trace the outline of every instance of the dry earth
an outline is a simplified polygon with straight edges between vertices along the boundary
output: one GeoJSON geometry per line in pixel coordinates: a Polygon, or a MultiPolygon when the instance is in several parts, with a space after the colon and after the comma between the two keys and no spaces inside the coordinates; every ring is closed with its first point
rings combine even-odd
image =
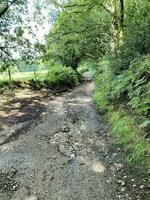
{"type": "Polygon", "coordinates": [[[112,145],[110,134],[107,128],[96,112],[92,100],[93,83],[85,83],[72,91],[56,96],[49,94],[45,92],[31,93],[31,91],[21,92],[22,97],[19,94],[20,90],[15,97],[11,97],[8,104],[0,110],[0,124],[1,128],[0,137],[0,200],[120,200],[144,200],[133,193],[132,196],[128,191],[128,183],[126,174],[120,181],[116,175],[121,170],[123,175],[124,167],[120,159],[120,149],[112,145]]]}

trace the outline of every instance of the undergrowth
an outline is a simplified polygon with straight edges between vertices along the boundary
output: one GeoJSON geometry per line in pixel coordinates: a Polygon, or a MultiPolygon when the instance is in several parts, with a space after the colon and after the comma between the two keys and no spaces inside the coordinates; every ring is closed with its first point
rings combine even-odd
{"type": "Polygon", "coordinates": [[[73,87],[77,85],[78,81],[78,77],[76,72],[70,67],[55,66],[50,68],[48,74],[46,78],[47,83],[48,81],[48,86],[51,87],[57,88],[66,87],[73,87]]]}
{"type": "Polygon", "coordinates": [[[117,144],[122,146],[122,147],[126,153],[126,160],[130,165],[144,168],[146,173],[148,173],[150,166],[150,141],[149,137],[150,123],[150,81],[150,56],[146,56],[133,62],[132,62],[128,69],[117,75],[112,71],[111,63],[108,59],[104,59],[100,64],[100,73],[96,79],[94,97],[94,101],[97,107],[100,112],[106,114],[107,119],[110,125],[117,144]]]}
{"type": "Polygon", "coordinates": [[[45,88],[55,90],[61,90],[63,91],[64,89],[71,88],[75,87],[80,81],[80,75],[75,72],[71,67],[64,67],[60,65],[61,66],[55,66],[49,67],[49,70],[47,74],[41,78],[32,79],[25,81],[20,81],[22,80],[17,81],[13,80],[11,82],[9,81],[1,81],[0,84],[0,92],[1,94],[5,91],[9,89],[12,89],[22,87],[26,87],[30,86],[32,89],[39,90],[43,88],[45,88]]]}

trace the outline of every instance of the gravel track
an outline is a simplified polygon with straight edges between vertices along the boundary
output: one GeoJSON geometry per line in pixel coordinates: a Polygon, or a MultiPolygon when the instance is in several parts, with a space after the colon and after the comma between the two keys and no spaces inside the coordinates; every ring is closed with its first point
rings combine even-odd
{"type": "Polygon", "coordinates": [[[113,151],[110,157],[111,140],[107,128],[96,113],[95,108],[92,102],[92,96],[93,84],[90,82],[82,84],[82,85],[70,92],[68,92],[58,96],[54,99],[49,101],[47,114],[40,123],[30,128],[30,129],[26,134],[22,135],[16,140],[10,141],[0,147],[0,200],[120,200],[118,199],[129,200],[132,199],[126,194],[120,195],[116,181],[115,172],[121,165],[114,164],[115,153],[113,151]]]}

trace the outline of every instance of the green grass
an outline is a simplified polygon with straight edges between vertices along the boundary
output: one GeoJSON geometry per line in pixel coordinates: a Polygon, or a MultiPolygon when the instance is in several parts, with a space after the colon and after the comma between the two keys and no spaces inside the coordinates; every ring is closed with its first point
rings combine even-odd
{"type": "Polygon", "coordinates": [[[142,136],[142,129],[140,129],[134,117],[130,115],[123,110],[114,111],[116,110],[112,111],[108,111],[107,116],[107,118],[112,129],[112,133],[113,133],[116,139],[116,143],[122,146],[123,148],[127,153],[127,160],[129,164],[136,166],[144,167],[147,170],[149,170],[150,160],[149,154],[150,152],[150,145],[148,139],[147,140],[143,137],[142,136]]]}
{"type": "Polygon", "coordinates": [[[123,109],[123,108],[114,109],[114,106],[108,104],[108,102],[106,99],[106,93],[102,91],[101,90],[99,94],[97,90],[94,96],[94,101],[99,111],[106,114],[106,119],[107,119],[110,126],[115,139],[116,144],[120,145],[122,148],[126,153],[126,160],[129,165],[140,168],[145,169],[145,173],[149,172],[150,166],[150,156],[149,158],[150,150],[150,146],[149,139],[144,138],[144,134],[143,130],[139,125],[135,116],[130,114],[129,113],[128,111],[123,109]]]}
{"type": "MultiPolygon", "coordinates": [[[[35,76],[34,71],[30,71],[32,72],[16,72],[12,74],[12,80],[19,81],[27,81],[33,79],[35,79],[35,76]]],[[[40,80],[44,79],[45,75],[46,76],[48,72],[47,70],[43,70],[41,71],[37,71],[36,74],[36,78],[40,80]]],[[[7,81],[9,80],[8,73],[4,72],[6,73],[1,74],[0,77],[0,81],[7,81]]]]}

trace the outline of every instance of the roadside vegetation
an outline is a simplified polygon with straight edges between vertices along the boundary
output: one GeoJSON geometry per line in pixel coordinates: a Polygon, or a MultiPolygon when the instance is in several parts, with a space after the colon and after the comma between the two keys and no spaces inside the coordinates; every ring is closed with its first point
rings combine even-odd
{"type": "Polygon", "coordinates": [[[101,72],[96,79],[96,84],[94,96],[94,100],[100,113],[104,113],[112,129],[113,135],[115,136],[117,144],[121,145],[126,152],[127,158],[127,162],[133,166],[137,167],[136,166],[148,171],[150,162],[149,155],[150,146],[149,142],[150,120],[149,112],[150,94],[148,76],[149,76],[150,68],[149,56],[137,60],[129,66],[129,69],[127,69],[122,73],[118,75],[115,75],[110,68],[111,64],[107,59],[100,64],[104,67],[101,72]]]}
{"type": "Polygon", "coordinates": [[[68,67],[69,68],[67,68],[60,65],[58,66],[51,66],[48,71],[43,71],[33,72],[35,71],[29,72],[18,72],[13,74],[11,80],[8,79],[10,78],[6,78],[7,76],[3,79],[3,76],[0,77],[0,92],[1,94],[5,91],[9,89],[22,88],[29,87],[32,89],[39,90],[43,88],[47,89],[51,89],[57,91],[63,91],[67,89],[75,87],[81,80],[81,75],[79,80],[79,76],[73,69],[68,67]]]}

